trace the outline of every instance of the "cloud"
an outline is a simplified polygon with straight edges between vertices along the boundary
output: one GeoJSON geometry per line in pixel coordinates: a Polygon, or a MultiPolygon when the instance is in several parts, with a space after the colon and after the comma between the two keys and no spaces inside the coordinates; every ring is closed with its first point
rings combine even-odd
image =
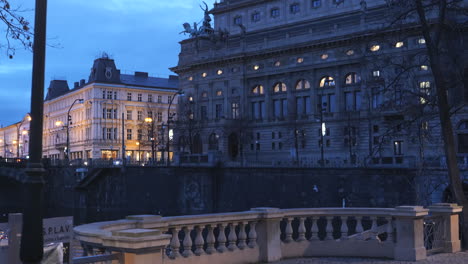
{"type": "Polygon", "coordinates": [[[32,69],[32,65],[30,64],[8,64],[6,65],[0,65],[0,74],[11,74],[26,71],[31,71],[32,69]]]}

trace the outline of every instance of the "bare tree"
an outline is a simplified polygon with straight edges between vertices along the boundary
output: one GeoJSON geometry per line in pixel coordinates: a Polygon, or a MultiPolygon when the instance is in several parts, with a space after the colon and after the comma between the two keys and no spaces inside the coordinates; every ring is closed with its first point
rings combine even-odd
{"type": "MultiPolygon", "coordinates": [[[[468,209],[468,200],[464,194],[457,159],[453,127],[451,117],[460,103],[449,99],[449,95],[453,96],[457,91],[464,90],[464,74],[466,74],[466,57],[463,45],[463,40],[466,34],[468,8],[466,1],[456,0],[416,0],[412,1],[400,0],[387,0],[390,14],[392,18],[386,28],[416,28],[424,39],[428,63],[435,83],[434,106],[436,107],[442,135],[446,163],[448,170],[448,178],[452,195],[457,203],[468,209]]],[[[468,239],[468,210],[463,210],[463,217],[464,226],[463,231],[464,237],[468,239]]]]}
{"type": "Polygon", "coordinates": [[[0,29],[5,32],[5,42],[0,42],[0,49],[5,49],[7,55],[11,60],[14,56],[16,51],[15,41],[17,43],[19,42],[23,47],[27,49],[32,50],[32,43],[33,33],[29,26],[30,23],[20,14],[26,11],[20,7],[12,7],[8,0],[0,0],[0,20],[1,22],[0,29]]]}

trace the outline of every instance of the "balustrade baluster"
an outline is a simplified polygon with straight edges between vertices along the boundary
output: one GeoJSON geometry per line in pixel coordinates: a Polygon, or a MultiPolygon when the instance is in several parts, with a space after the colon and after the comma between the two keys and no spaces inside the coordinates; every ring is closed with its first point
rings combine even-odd
{"type": "Polygon", "coordinates": [[[318,227],[317,223],[319,218],[317,217],[311,217],[312,224],[311,229],[311,234],[310,241],[315,241],[319,240],[318,233],[319,230],[318,227]]]}
{"type": "Polygon", "coordinates": [[[358,234],[363,232],[364,230],[363,231],[362,220],[362,216],[357,216],[356,219],[357,223],[356,224],[356,233],[358,233],[358,234]]]}
{"type": "Polygon", "coordinates": [[[298,238],[297,240],[298,242],[307,240],[306,239],[305,236],[306,231],[305,224],[305,219],[304,217],[300,217],[299,220],[298,234],[298,238]]]}
{"type": "Polygon", "coordinates": [[[285,234],[285,238],[284,242],[287,243],[288,243],[294,240],[292,238],[293,231],[291,223],[293,219],[294,218],[285,218],[286,223],[285,234]]]}
{"type": "Polygon", "coordinates": [[[250,222],[250,228],[249,233],[248,246],[251,248],[255,248],[257,245],[257,239],[256,226],[256,222],[250,222]]]}
{"type": "Polygon", "coordinates": [[[231,222],[229,225],[228,246],[228,249],[231,251],[235,251],[233,250],[237,249],[236,243],[237,241],[237,237],[235,229],[235,227],[231,222]]]}
{"type": "Polygon", "coordinates": [[[341,235],[340,239],[342,240],[346,240],[348,237],[348,228],[347,221],[348,217],[346,216],[342,216],[341,219],[341,235]]]}
{"type": "Polygon", "coordinates": [[[171,252],[170,253],[170,258],[174,259],[181,256],[179,251],[180,247],[180,242],[178,234],[179,234],[179,229],[177,228],[172,228],[172,237],[170,243],[171,252]]]}
{"type": "Polygon", "coordinates": [[[242,249],[246,248],[246,243],[247,235],[245,231],[245,224],[247,223],[242,222],[240,223],[239,224],[239,240],[238,245],[239,249],[242,249]]]}
{"type": "Polygon", "coordinates": [[[195,251],[195,255],[199,256],[205,253],[203,248],[204,244],[204,239],[202,235],[202,228],[199,226],[197,226],[196,229],[195,247],[196,247],[195,251]]]}
{"type": "Polygon", "coordinates": [[[371,230],[375,230],[377,227],[377,217],[373,216],[371,217],[370,218],[372,222],[371,229],[371,230]]]}
{"type": "Polygon", "coordinates": [[[219,224],[218,227],[219,231],[218,238],[218,246],[217,251],[221,253],[225,252],[227,250],[226,246],[226,242],[225,229],[225,225],[223,224],[219,224]]]}
{"type": "Polygon", "coordinates": [[[326,216],[326,235],[325,240],[333,240],[333,227],[332,222],[333,218],[332,216],[328,216],[327,218],[326,216]]]}
{"type": "Polygon", "coordinates": [[[207,254],[211,254],[215,252],[216,252],[216,250],[214,246],[215,242],[215,238],[212,225],[207,225],[207,232],[208,230],[207,239],[207,245],[206,252],[207,254]]]}
{"type": "Polygon", "coordinates": [[[387,237],[386,242],[390,242],[393,243],[393,226],[392,217],[386,217],[387,223],[387,237]]]}
{"type": "Polygon", "coordinates": [[[183,227],[184,234],[185,236],[183,242],[183,249],[182,256],[187,257],[191,256],[193,254],[192,251],[192,239],[190,235],[192,227],[190,227],[186,226],[188,227],[183,227]]]}

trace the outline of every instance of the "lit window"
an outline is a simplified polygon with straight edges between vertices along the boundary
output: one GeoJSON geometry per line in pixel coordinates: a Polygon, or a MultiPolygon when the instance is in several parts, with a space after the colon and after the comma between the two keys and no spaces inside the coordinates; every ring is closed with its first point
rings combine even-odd
{"type": "Polygon", "coordinates": [[[303,63],[304,62],[304,58],[300,57],[298,58],[297,59],[297,63],[303,63]]]}
{"type": "Polygon", "coordinates": [[[310,82],[304,79],[300,79],[302,80],[297,81],[295,88],[296,90],[309,89],[310,89],[310,82]]]}
{"type": "Polygon", "coordinates": [[[264,94],[264,87],[261,85],[256,85],[256,87],[255,85],[253,89],[252,87],[252,93],[255,94],[264,94]]]}
{"type": "Polygon", "coordinates": [[[217,72],[217,75],[222,75],[223,74],[223,70],[219,69],[217,72]]]}
{"type": "Polygon", "coordinates": [[[329,55],[325,53],[326,54],[322,54],[321,56],[321,59],[324,60],[328,59],[329,55]]]}
{"type": "Polygon", "coordinates": [[[400,41],[396,43],[395,46],[396,48],[400,48],[404,46],[404,42],[400,41]]]}
{"type": "Polygon", "coordinates": [[[317,8],[321,6],[321,0],[312,0],[311,5],[312,3],[312,8],[317,8]]]}
{"type": "Polygon", "coordinates": [[[333,87],[335,86],[335,82],[333,78],[330,76],[326,76],[321,79],[320,84],[319,83],[320,88],[329,87],[333,87]]]}
{"type": "Polygon", "coordinates": [[[425,71],[429,70],[428,69],[428,66],[426,65],[421,65],[420,68],[420,70],[425,71]]]}
{"type": "Polygon", "coordinates": [[[189,81],[193,81],[193,76],[191,76],[189,77],[188,78],[189,81]]]}
{"type": "Polygon", "coordinates": [[[281,66],[281,62],[280,61],[276,61],[274,64],[275,67],[277,67],[281,66]]]}
{"type": "Polygon", "coordinates": [[[260,66],[258,65],[254,65],[253,68],[255,71],[258,70],[259,70],[260,66]]]}
{"type": "Polygon", "coordinates": [[[380,50],[380,45],[373,45],[370,47],[370,51],[375,52],[380,50]]]}
{"type": "Polygon", "coordinates": [[[256,22],[260,21],[260,13],[258,12],[256,12],[252,14],[251,17],[252,22],[256,22]]]}
{"type": "Polygon", "coordinates": [[[275,18],[280,16],[280,12],[279,8],[275,8],[271,9],[270,13],[272,18],[275,18]]]}
{"type": "Polygon", "coordinates": [[[189,97],[189,102],[193,102],[194,100],[192,96],[189,97]]]}
{"type": "Polygon", "coordinates": [[[426,44],[426,42],[424,38],[419,38],[418,40],[418,44],[422,44],[420,45],[426,44]]]}
{"type": "Polygon", "coordinates": [[[203,72],[202,75],[203,78],[207,77],[207,73],[205,72],[203,72]]]}
{"type": "Polygon", "coordinates": [[[420,89],[426,89],[431,87],[429,86],[431,86],[429,81],[424,81],[419,83],[420,89]]]}
{"type": "Polygon", "coordinates": [[[237,25],[241,25],[242,23],[242,17],[240,16],[238,16],[234,18],[234,24],[237,25]]]}
{"type": "Polygon", "coordinates": [[[218,90],[216,93],[217,96],[222,96],[222,90],[218,90]]]}
{"type": "Polygon", "coordinates": [[[378,70],[374,70],[372,73],[373,77],[380,77],[380,71],[378,70]]]}
{"type": "Polygon", "coordinates": [[[419,85],[421,95],[420,98],[420,103],[422,104],[426,104],[427,102],[427,97],[430,96],[430,87],[431,85],[429,81],[422,81],[424,82],[420,82],[419,85]]]}
{"type": "Polygon", "coordinates": [[[353,55],[354,55],[354,50],[351,49],[346,51],[346,55],[350,56],[353,55]]]}
{"type": "Polygon", "coordinates": [[[300,7],[299,3],[293,3],[295,4],[291,4],[290,7],[290,12],[293,14],[299,13],[300,11],[300,7]]]}
{"type": "Polygon", "coordinates": [[[207,92],[202,92],[202,96],[201,94],[202,98],[206,98],[207,96],[207,92]]]}
{"type": "Polygon", "coordinates": [[[276,93],[282,92],[286,92],[287,91],[287,87],[285,83],[281,82],[279,82],[275,84],[273,90],[276,93]]]}
{"type": "Polygon", "coordinates": [[[347,73],[345,80],[345,84],[349,84],[347,85],[359,83],[361,79],[360,80],[360,76],[356,73],[349,73],[348,75],[347,73]]]}

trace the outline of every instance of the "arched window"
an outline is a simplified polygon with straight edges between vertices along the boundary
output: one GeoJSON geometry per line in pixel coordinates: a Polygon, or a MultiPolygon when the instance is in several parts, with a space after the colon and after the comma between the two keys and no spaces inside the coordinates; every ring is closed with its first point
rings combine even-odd
{"type": "Polygon", "coordinates": [[[329,87],[333,87],[335,86],[335,82],[333,77],[329,76],[326,76],[322,78],[319,85],[321,87],[319,88],[329,87]]]}
{"type": "Polygon", "coordinates": [[[209,145],[208,150],[217,150],[219,149],[219,145],[218,141],[219,137],[216,133],[212,133],[209,137],[209,145]]]}
{"type": "Polygon", "coordinates": [[[360,83],[361,79],[359,75],[357,73],[353,72],[349,73],[348,73],[345,78],[345,84],[349,85],[354,84],[360,83]]]}
{"type": "Polygon", "coordinates": [[[251,91],[253,95],[254,94],[264,94],[264,89],[262,85],[257,85],[253,87],[251,91]]]}
{"type": "Polygon", "coordinates": [[[185,149],[187,144],[185,136],[180,136],[178,142],[178,147],[180,152],[185,152],[185,149]]]}
{"type": "Polygon", "coordinates": [[[310,89],[310,82],[304,79],[300,79],[302,80],[298,80],[295,87],[296,90],[309,89],[310,89]]]}
{"type": "Polygon", "coordinates": [[[285,92],[287,91],[287,87],[285,83],[281,82],[279,82],[275,84],[273,88],[274,93],[285,92]]]}

